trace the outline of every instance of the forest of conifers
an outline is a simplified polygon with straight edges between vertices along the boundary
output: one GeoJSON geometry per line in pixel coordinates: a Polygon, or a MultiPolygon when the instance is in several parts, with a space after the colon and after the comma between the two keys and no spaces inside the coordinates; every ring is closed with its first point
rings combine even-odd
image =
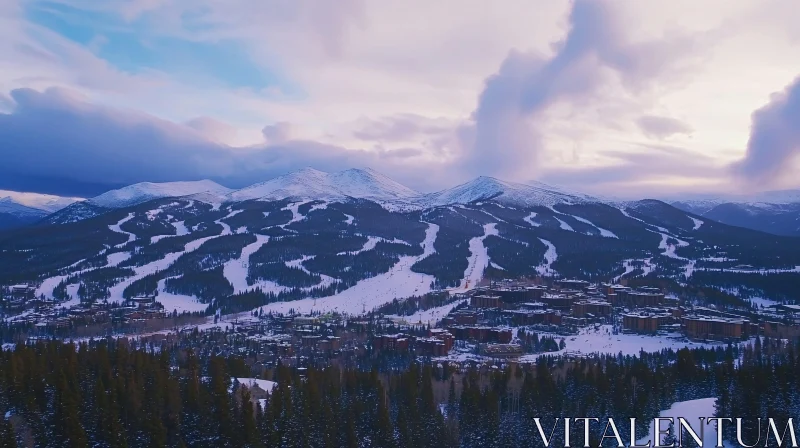
{"type": "MultiPolygon", "coordinates": [[[[356,371],[331,368],[304,371],[280,366],[270,375],[278,384],[263,407],[231,379],[253,374],[240,358],[199,358],[191,352],[161,347],[156,350],[133,349],[121,342],[66,343],[55,341],[18,346],[0,353],[0,417],[0,447],[24,446],[53,447],[433,447],[542,446],[532,418],[552,421],[556,417],[613,417],[625,420],[634,415],[643,422],[639,435],[645,435],[647,422],[676,401],[717,396],[717,415],[743,417],[750,432],[756,417],[796,418],[800,407],[800,350],[797,345],[759,339],[754,346],[672,351],[636,356],[606,356],[573,361],[542,357],[536,365],[461,371],[450,367],[413,364],[403,372],[356,371]]],[[[756,440],[751,431],[744,440],[756,440]]],[[[630,439],[622,427],[624,441],[630,439]]]]}

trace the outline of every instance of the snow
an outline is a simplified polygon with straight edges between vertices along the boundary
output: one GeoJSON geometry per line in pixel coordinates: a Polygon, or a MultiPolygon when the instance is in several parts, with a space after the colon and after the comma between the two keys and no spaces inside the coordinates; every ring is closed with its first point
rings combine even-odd
{"type": "Polygon", "coordinates": [[[471,254],[460,287],[456,289],[464,291],[474,288],[480,281],[483,277],[484,271],[490,262],[487,248],[484,245],[485,238],[491,235],[497,236],[499,234],[496,228],[497,223],[491,223],[483,226],[484,232],[482,236],[472,238],[469,243],[469,247],[471,254]]]}
{"type": "Polygon", "coordinates": [[[655,228],[659,230],[659,232],[669,232],[669,230],[663,227],[658,226],[647,222],[641,219],[635,217],[629,214],[624,208],[625,207],[619,207],[618,209],[622,214],[628,218],[638,221],[646,225],[646,226],[650,226],[655,228]]]}
{"type": "Polygon", "coordinates": [[[524,218],[522,218],[532,226],[535,227],[539,227],[542,225],[539,223],[532,220],[537,216],[537,213],[531,211],[530,215],[529,215],[524,218]]]}
{"type": "Polygon", "coordinates": [[[689,218],[693,221],[694,225],[693,230],[698,230],[704,223],[704,221],[697,219],[693,217],[689,216],[689,218]]]}
{"type": "Polygon", "coordinates": [[[411,267],[418,261],[434,253],[433,246],[439,229],[437,225],[429,223],[425,239],[421,244],[424,252],[418,256],[403,256],[388,272],[360,281],[355,285],[335,295],[319,298],[309,298],[292,301],[271,303],[262,307],[265,312],[269,311],[286,313],[293,309],[297,312],[306,313],[313,311],[332,311],[351,314],[360,314],[365,310],[367,311],[396,299],[425,294],[431,290],[431,284],[436,280],[433,276],[412,272],[411,267]]]}
{"type": "Polygon", "coordinates": [[[590,221],[584,218],[574,215],[570,215],[575,219],[579,221],[589,225],[597,229],[602,237],[614,238],[618,239],[618,236],[612,232],[606,229],[600,227],[596,225],[590,221]]]}
{"type": "Polygon", "coordinates": [[[341,252],[336,255],[354,255],[370,250],[374,249],[378,242],[379,242],[383,239],[378,237],[369,236],[363,247],[355,251],[349,252],[341,252]]]}
{"type": "Polygon", "coordinates": [[[329,173],[309,168],[305,168],[270,180],[252,185],[229,194],[229,198],[234,201],[240,201],[257,199],[264,200],[277,200],[288,199],[342,201],[352,198],[372,199],[377,201],[403,199],[418,195],[418,193],[373,170],[351,169],[333,173],[329,173]]]}
{"type": "Polygon", "coordinates": [[[549,241],[541,238],[539,240],[548,247],[544,255],[544,263],[537,267],[536,269],[539,274],[543,276],[553,276],[557,273],[552,269],[552,265],[557,259],[557,254],[555,246],[549,241]]]}
{"type": "Polygon", "coordinates": [[[123,262],[127,260],[131,257],[131,252],[116,252],[108,255],[107,258],[107,266],[111,267],[116,266],[123,262]]]}
{"type": "Polygon", "coordinates": [[[176,235],[159,235],[151,237],[151,245],[162,239],[175,236],[182,236],[187,235],[190,233],[189,229],[185,225],[185,221],[180,221],[176,222],[169,223],[176,229],[176,235]]]}
{"type": "Polygon", "coordinates": [[[415,324],[420,323],[430,325],[432,326],[437,324],[440,320],[448,315],[454,308],[467,301],[467,299],[461,299],[449,304],[425,310],[421,310],[409,316],[388,315],[387,318],[400,321],[403,321],[409,324],[415,324]]]}
{"type": "Polygon", "coordinates": [[[317,204],[313,205],[309,211],[309,213],[310,213],[316,210],[320,210],[327,209],[328,205],[328,203],[326,202],[321,203],[323,204],[317,204]]]}
{"type": "Polygon", "coordinates": [[[234,289],[234,293],[240,293],[253,288],[247,284],[247,279],[249,264],[249,259],[252,254],[258,250],[270,240],[268,236],[256,234],[256,241],[248,245],[243,248],[239,258],[231,260],[225,263],[223,267],[223,276],[230,282],[234,289]]]}
{"type": "Polygon", "coordinates": [[[66,207],[76,202],[83,201],[83,198],[71,197],[64,197],[52,195],[36,193],[11,191],[7,190],[0,190],[0,198],[8,198],[9,202],[33,209],[48,213],[53,213],[66,207]]]}
{"type": "Polygon", "coordinates": [[[116,190],[112,190],[90,199],[90,202],[103,207],[112,208],[121,208],[141,203],[158,198],[176,197],[187,196],[200,193],[228,194],[231,190],[209,180],[199,181],[155,183],[144,182],[131,185],[116,190]]]}
{"type": "MultiPolygon", "coordinates": [[[[715,417],[715,404],[716,398],[711,397],[673,403],[669,409],[660,412],[659,417],[668,418],[673,419],[673,426],[676,432],[679,432],[682,427],[679,422],[678,418],[683,418],[690,426],[695,433],[700,437],[703,442],[702,446],[707,447],[717,447],[717,430],[715,421],[708,425],[707,418],[715,417]],[[704,420],[700,420],[701,416],[704,420]]],[[[655,446],[655,422],[651,421],[648,435],[637,441],[637,445],[647,445],[649,440],[653,443],[649,446],[655,446]]],[[[669,426],[669,421],[662,421],[660,430],[666,431],[669,426]]],[[[723,446],[727,448],[737,446],[723,439],[723,446]]],[[[694,442],[691,435],[687,435],[690,442],[694,442]]],[[[684,439],[683,443],[684,445],[688,442],[684,439]]]]}
{"type": "MultiPolygon", "coordinates": [[[[553,336],[557,341],[563,338],[566,344],[566,348],[558,352],[552,352],[548,354],[564,354],[568,353],[591,354],[601,354],[616,355],[621,352],[625,355],[638,356],[641,351],[652,353],[667,349],[679,350],[683,348],[694,348],[705,347],[709,348],[726,347],[726,343],[705,343],[691,342],[676,334],[669,337],[632,334],[613,334],[611,325],[600,325],[595,327],[587,327],[580,330],[578,335],[572,336],[566,336],[544,333],[539,336],[553,336]]],[[[536,359],[539,354],[521,356],[520,361],[531,361],[536,359]]]]}
{"type": "Polygon", "coordinates": [[[751,303],[757,306],[762,307],[769,307],[778,304],[779,302],[772,300],[764,298],[758,297],[754,297],[748,299],[751,303]]]}
{"type": "Polygon", "coordinates": [[[575,232],[575,230],[567,223],[561,220],[556,216],[555,215],[560,213],[556,211],[553,207],[548,207],[554,214],[554,219],[556,219],[559,223],[560,228],[567,231],[575,232]]]}
{"type": "Polygon", "coordinates": [[[185,312],[203,312],[208,308],[208,304],[201,303],[196,297],[178,294],[173,294],[165,291],[165,284],[167,279],[163,279],[158,282],[158,295],[155,299],[164,306],[164,310],[169,314],[176,310],[178,314],[185,312]]]}
{"type": "Polygon", "coordinates": [[[618,282],[621,278],[630,273],[634,271],[635,268],[632,264],[633,260],[629,259],[627,259],[623,261],[623,268],[624,266],[625,270],[623,273],[616,277],[612,280],[612,284],[618,282]]]}
{"type": "Polygon", "coordinates": [[[195,250],[200,247],[203,243],[220,235],[201,238],[193,241],[186,244],[183,251],[175,252],[166,254],[163,258],[138,267],[133,267],[136,275],[125,280],[110,288],[110,292],[109,303],[114,302],[120,302],[124,300],[122,295],[125,288],[133,282],[153,273],[164,270],[177,260],[182,255],[195,250]]]}
{"type": "Polygon", "coordinates": [[[231,229],[229,225],[223,222],[223,220],[227,219],[236,215],[242,212],[244,210],[235,210],[230,212],[224,217],[214,221],[215,223],[219,224],[223,227],[223,231],[219,236],[231,235],[232,233],[231,229]]]}
{"type": "Polygon", "coordinates": [[[133,213],[129,213],[125,218],[123,218],[114,225],[109,225],[108,227],[111,231],[122,234],[127,235],[128,239],[125,243],[122,243],[115,246],[116,248],[120,248],[136,239],[136,235],[132,233],[121,230],[120,226],[125,223],[133,219],[134,215],[133,213]]]}
{"type": "Polygon", "coordinates": [[[536,182],[529,184],[512,183],[485,176],[481,176],[469,182],[439,192],[422,195],[413,201],[420,206],[429,208],[454,204],[467,204],[485,200],[491,200],[496,203],[506,205],[527,207],[542,206],[549,206],[559,203],[572,203],[589,201],[594,199],[587,196],[562,190],[548,185],[536,182]]]}
{"type": "Polygon", "coordinates": [[[354,221],[354,217],[351,215],[345,214],[344,215],[346,218],[345,224],[352,225],[354,221]]]}
{"type": "Polygon", "coordinates": [[[270,394],[274,388],[277,387],[277,382],[253,378],[236,378],[236,381],[245,386],[251,388],[254,386],[257,386],[261,389],[270,394]]]}

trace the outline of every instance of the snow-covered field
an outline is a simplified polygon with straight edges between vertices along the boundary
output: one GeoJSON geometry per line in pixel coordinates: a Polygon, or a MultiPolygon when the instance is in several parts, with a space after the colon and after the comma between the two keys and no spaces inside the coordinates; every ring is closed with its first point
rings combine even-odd
{"type": "Polygon", "coordinates": [[[164,306],[164,310],[169,313],[175,311],[179,314],[183,312],[201,312],[205,311],[209,304],[200,303],[197,297],[170,293],[165,291],[165,285],[166,279],[162,279],[158,284],[158,291],[157,301],[160,302],[164,306]]]}
{"type": "Polygon", "coordinates": [[[365,310],[369,310],[389,302],[396,298],[404,298],[424,294],[430,291],[431,285],[434,281],[434,276],[412,272],[410,267],[420,260],[434,253],[434,244],[439,227],[434,224],[428,224],[425,240],[421,243],[423,248],[423,254],[419,256],[403,256],[388,272],[360,281],[355,285],[335,295],[318,298],[308,298],[294,301],[273,303],[261,307],[265,312],[269,311],[286,313],[292,310],[296,312],[307,313],[313,311],[333,311],[350,314],[360,314],[365,310]]]}
{"type": "MultiPolygon", "coordinates": [[[[613,335],[611,325],[603,325],[596,327],[589,327],[581,329],[578,335],[568,336],[550,335],[559,340],[564,337],[566,349],[556,353],[606,354],[615,355],[621,352],[625,355],[638,355],[641,351],[650,352],[656,352],[666,349],[678,350],[684,348],[728,346],[722,343],[700,343],[687,341],[677,335],[673,337],[655,336],[632,334],[621,334],[613,335]]],[[[526,355],[522,360],[534,360],[540,355],[526,355]]],[[[540,337],[548,334],[542,333],[540,337]]]]}
{"type": "MultiPolygon", "coordinates": [[[[674,427],[677,433],[681,427],[678,418],[684,418],[698,436],[702,439],[704,447],[713,447],[717,446],[717,431],[715,423],[707,424],[706,418],[714,417],[716,398],[711,398],[704,398],[674,403],[669,409],[661,411],[659,416],[665,418],[670,418],[674,419],[674,427]],[[701,424],[700,416],[704,418],[701,424]]],[[[648,436],[642,438],[637,441],[637,445],[648,445],[648,441],[652,442],[649,446],[655,446],[655,424],[651,421],[648,436]]],[[[661,423],[661,430],[666,431],[669,425],[668,420],[661,423]]],[[[739,446],[723,440],[723,446],[728,447],[739,446]]],[[[685,439],[682,444],[686,445],[687,441],[685,439]]]]}

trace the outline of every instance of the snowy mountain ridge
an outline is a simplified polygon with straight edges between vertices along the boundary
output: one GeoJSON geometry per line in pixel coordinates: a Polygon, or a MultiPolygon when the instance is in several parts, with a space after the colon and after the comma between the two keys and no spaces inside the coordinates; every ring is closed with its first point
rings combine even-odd
{"type": "Polygon", "coordinates": [[[551,206],[559,203],[572,204],[586,202],[600,202],[600,200],[581,194],[567,192],[542,183],[526,184],[508,182],[486,176],[481,176],[473,180],[452,188],[428,194],[415,198],[414,202],[426,208],[455,204],[466,204],[475,202],[492,200],[505,205],[526,207],[537,206],[551,206]]]}
{"type": "Polygon", "coordinates": [[[342,200],[348,198],[370,199],[378,202],[407,199],[420,194],[382,174],[370,169],[350,169],[333,173],[329,173],[309,168],[304,168],[293,172],[231,192],[227,197],[232,202],[239,202],[247,200],[279,200],[284,199],[321,200],[342,200]]]}
{"type": "Polygon", "coordinates": [[[107,192],[88,200],[95,205],[107,208],[122,208],[155,199],[170,197],[179,197],[206,192],[223,195],[228,194],[231,190],[210,180],[202,180],[198,181],[174,182],[157,183],[145,182],[135,184],[107,192]]]}

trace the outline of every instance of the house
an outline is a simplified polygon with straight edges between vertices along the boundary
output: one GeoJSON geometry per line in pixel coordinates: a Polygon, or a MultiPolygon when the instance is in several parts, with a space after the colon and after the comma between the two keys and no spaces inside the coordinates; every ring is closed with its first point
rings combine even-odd
{"type": "Polygon", "coordinates": [[[668,324],[672,317],[670,313],[666,313],[645,312],[638,312],[628,313],[623,315],[623,329],[627,331],[638,333],[656,333],[661,326],[668,324]]]}
{"type": "Polygon", "coordinates": [[[470,306],[474,308],[499,308],[502,304],[500,296],[494,295],[476,295],[470,298],[470,306]]]}
{"type": "Polygon", "coordinates": [[[611,315],[612,309],[612,305],[606,301],[596,300],[582,300],[572,304],[572,313],[574,317],[583,318],[590,314],[595,317],[607,317],[611,315]]]}

